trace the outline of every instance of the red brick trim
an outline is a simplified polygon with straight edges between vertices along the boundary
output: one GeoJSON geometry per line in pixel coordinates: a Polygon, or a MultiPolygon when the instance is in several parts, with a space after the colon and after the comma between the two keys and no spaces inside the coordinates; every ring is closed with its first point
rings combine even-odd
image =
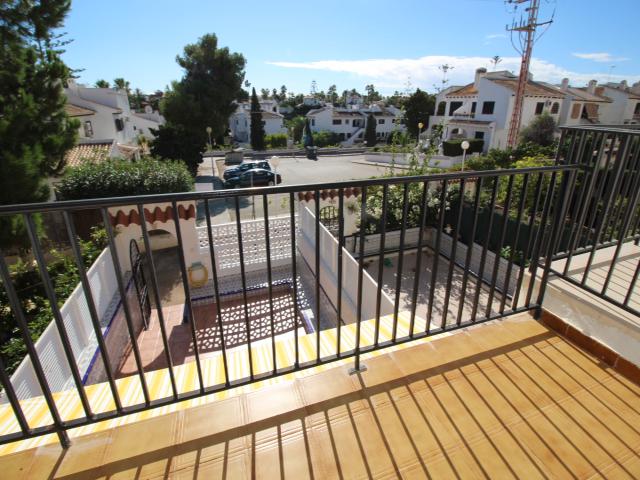
{"type": "Polygon", "coordinates": [[[564,337],[582,349],[593,355],[611,367],[620,374],[630,380],[640,385],[640,367],[631,362],[618,354],[605,345],[590,337],[568,324],[562,319],[547,311],[543,310],[539,320],[548,327],[564,337]]]}

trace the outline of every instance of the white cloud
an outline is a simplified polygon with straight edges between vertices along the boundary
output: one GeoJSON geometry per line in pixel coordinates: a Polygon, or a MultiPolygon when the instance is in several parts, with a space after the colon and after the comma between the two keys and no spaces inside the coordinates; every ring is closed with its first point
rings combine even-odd
{"type": "MultiPolygon", "coordinates": [[[[408,77],[413,85],[425,89],[432,90],[434,84],[440,84],[443,74],[437,67],[446,63],[454,67],[449,73],[450,85],[463,85],[472,81],[476,68],[483,67],[492,70],[491,57],[433,56],[426,56],[418,58],[391,59],[339,60],[326,60],[307,62],[266,62],[271,65],[287,68],[318,70],[351,74],[375,83],[379,87],[390,89],[404,89],[408,77]]],[[[563,77],[568,77],[573,85],[582,85],[593,79],[600,81],[618,81],[624,79],[632,82],[640,80],[640,76],[611,75],[608,71],[602,72],[575,72],[541,59],[534,58],[531,62],[531,72],[536,80],[559,83],[563,77]]],[[[498,70],[508,70],[517,74],[520,67],[520,57],[504,57],[498,66],[498,70]]]]}
{"type": "Polygon", "coordinates": [[[497,33],[499,34],[489,34],[485,36],[485,39],[491,39],[502,38],[506,38],[506,34],[502,33],[497,33]]]}
{"type": "Polygon", "coordinates": [[[630,58],[622,57],[616,57],[609,53],[603,52],[598,53],[572,53],[572,55],[578,58],[589,60],[602,63],[608,63],[620,61],[626,61],[630,58]]]}

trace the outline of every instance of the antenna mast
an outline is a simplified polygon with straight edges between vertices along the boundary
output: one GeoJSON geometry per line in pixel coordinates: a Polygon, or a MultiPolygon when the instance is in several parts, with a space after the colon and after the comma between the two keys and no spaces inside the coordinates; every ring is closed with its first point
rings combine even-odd
{"type": "Polygon", "coordinates": [[[516,146],[521,123],[522,111],[526,85],[527,85],[529,74],[529,69],[537,27],[552,23],[553,19],[539,24],[537,20],[539,11],[540,0],[505,0],[509,4],[515,4],[516,8],[519,4],[529,3],[529,5],[525,10],[528,15],[526,22],[521,18],[518,24],[514,21],[511,27],[507,27],[507,30],[511,32],[513,41],[513,33],[518,31],[520,39],[520,48],[516,47],[521,53],[522,57],[517,89],[512,114],[507,143],[510,148],[516,146]]]}

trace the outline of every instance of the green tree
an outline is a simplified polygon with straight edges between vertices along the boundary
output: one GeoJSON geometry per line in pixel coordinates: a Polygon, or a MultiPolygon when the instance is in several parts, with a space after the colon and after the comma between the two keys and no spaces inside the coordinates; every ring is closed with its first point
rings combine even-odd
{"type": "Polygon", "coordinates": [[[262,118],[262,113],[257,95],[256,94],[255,88],[252,88],[250,118],[251,122],[250,131],[250,137],[252,149],[260,151],[265,149],[265,135],[264,124],[262,118]]]}
{"type": "Polygon", "coordinates": [[[113,81],[114,87],[117,89],[126,91],[128,95],[130,91],[130,82],[126,81],[124,78],[118,77],[120,78],[115,78],[113,81]]]}
{"type": "Polygon", "coordinates": [[[97,88],[110,88],[110,83],[107,81],[103,79],[100,79],[96,81],[94,85],[97,88]]]}
{"type": "Polygon", "coordinates": [[[520,141],[523,143],[533,143],[544,147],[552,145],[554,142],[554,135],[556,127],[556,123],[552,116],[545,112],[541,115],[537,116],[529,125],[522,130],[520,136],[520,141]]]}
{"type": "Polygon", "coordinates": [[[370,85],[366,85],[365,89],[367,93],[367,100],[369,103],[381,100],[382,98],[378,91],[376,91],[375,86],[372,84],[368,84],[370,85]]]}
{"type": "Polygon", "coordinates": [[[268,100],[270,96],[270,92],[268,88],[262,88],[261,91],[261,99],[264,100],[268,100]]]}
{"type": "MultiPolygon", "coordinates": [[[[70,8],[69,0],[22,0],[0,3],[0,36],[2,40],[2,66],[0,76],[0,204],[24,203],[48,200],[49,188],[45,179],[53,173],[59,172],[64,167],[64,153],[74,145],[79,124],[66,115],[63,86],[70,77],[70,71],[60,58],[64,43],[56,33],[63,25],[64,19],[70,8]]],[[[21,218],[0,217],[0,246],[7,247],[15,245],[23,238],[24,231],[21,218]]]]}
{"type": "Polygon", "coordinates": [[[185,46],[183,55],[176,58],[177,62],[184,71],[182,79],[173,83],[163,97],[161,109],[166,119],[166,125],[160,128],[152,146],[153,154],[162,158],[184,160],[193,172],[201,158],[193,159],[203,151],[208,140],[206,127],[211,126],[214,138],[222,138],[228,127],[228,118],[235,110],[234,100],[243,97],[243,90],[245,59],[241,54],[230,52],[228,48],[219,48],[216,34],[206,34],[195,43],[185,46]],[[184,139],[177,138],[182,134],[186,135],[184,139]],[[179,144],[171,145],[177,139],[179,144]]]}
{"type": "Polygon", "coordinates": [[[283,84],[280,88],[280,94],[279,92],[280,100],[281,101],[285,101],[287,97],[287,87],[284,85],[283,84]]]}
{"type": "Polygon", "coordinates": [[[303,132],[303,146],[306,147],[310,147],[314,146],[314,141],[313,134],[311,130],[310,123],[308,118],[305,119],[305,124],[303,132]]]}
{"type": "Polygon", "coordinates": [[[377,143],[376,132],[376,120],[373,114],[369,114],[366,125],[365,129],[364,138],[368,147],[373,147],[377,143]]]}
{"type": "Polygon", "coordinates": [[[337,88],[335,84],[329,87],[327,93],[327,101],[335,105],[337,102],[338,104],[339,97],[337,93],[337,88]]]}
{"type": "Polygon", "coordinates": [[[419,127],[418,123],[423,123],[423,130],[428,128],[430,115],[433,115],[435,106],[435,97],[417,88],[416,92],[407,98],[404,106],[405,110],[405,122],[408,131],[412,136],[417,137],[419,127]]]}
{"type": "Polygon", "coordinates": [[[292,135],[294,143],[297,143],[301,141],[306,120],[304,116],[299,115],[292,118],[291,120],[287,121],[287,128],[292,129],[292,135]]]}
{"type": "Polygon", "coordinates": [[[129,100],[130,106],[136,110],[141,110],[142,108],[142,103],[145,99],[145,96],[139,88],[136,88],[129,96],[129,100]]]}

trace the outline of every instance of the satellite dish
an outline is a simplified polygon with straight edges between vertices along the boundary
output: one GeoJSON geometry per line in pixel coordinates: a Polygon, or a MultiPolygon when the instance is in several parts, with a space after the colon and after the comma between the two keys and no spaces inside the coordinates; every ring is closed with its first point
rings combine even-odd
{"type": "Polygon", "coordinates": [[[461,148],[466,151],[467,150],[469,149],[470,145],[470,143],[466,140],[461,143],[461,148]]]}

